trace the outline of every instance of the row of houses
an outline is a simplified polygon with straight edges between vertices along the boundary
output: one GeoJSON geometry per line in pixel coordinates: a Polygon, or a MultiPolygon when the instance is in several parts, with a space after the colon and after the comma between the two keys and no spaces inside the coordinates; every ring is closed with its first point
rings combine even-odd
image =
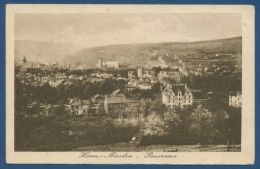
{"type": "MultiPolygon", "coordinates": [[[[141,98],[139,94],[128,95],[128,94],[121,91],[122,90],[118,90],[109,95],[103,96],[99,95],[95,95],[89,100],[81,100],[77,98],[70,99],[69,104],[65,104],[64,106],[71,115],[76,115],[76,116],[85,114],[89,114],[90,110],[93,112],[97,112],[99,108],[104,108],[105,113],[109,114],[112,113],[135,113],[139,112],[143,110],[143,103],[145,100],[141,98]]],[[[160,103],[166,104],[165,105],[170,108],[184,108],[192,105],[196,102],[203,102],[209,99],[207,98],[201,98],[196,96],[196,93],[200,93],[202,91],[193,90],[189,88],[186,84],[167,84],[164,88],[161,94],[155,94],[155,102],[160,103]]],[[[231,91],[229,94],[229,106],[238,108],[242,106],[242,93],[238,91],[231,91]]],[[[51,105],[49,104],[47,105],[42,104],[39,106],[41,114],[46,116],[53,115],[55,107],[58,107],[58,105],[51,105]]],[[[27,109],[28,112],[32,111],[35,112],[33,105],[28,105],[27,109]]],[[[31,114],[31,116],[37,116],[37,114],[31,114]]]]}

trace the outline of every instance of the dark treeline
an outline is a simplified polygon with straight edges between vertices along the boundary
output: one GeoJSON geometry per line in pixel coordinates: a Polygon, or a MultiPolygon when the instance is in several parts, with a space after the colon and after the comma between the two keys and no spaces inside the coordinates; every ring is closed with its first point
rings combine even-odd
{"type": "Polygon", "coordinates": [[[235,76],[222,76],[218,75],[220,76],[191,76],[183,77],[182,80],[183,83],[187,83],[188,86],[192,89],[198,89],[202,90],[203,93],[208,92],[223,93],[227,95],[230,91],[234,90],[235,91],[241,91],[242,87],[242,83],[241,78],[239,78],[235,76]]]}
{"type": "Polygon", "coordinates": [[[136,116],[135,111],[130,114],[126,114],[125,118],[120,124],[118,120],[111,119],[111,115],[106,113],[100,114],[94,116],[90,115],[74,116],[67,114],[45,117],[31,118],[24,118],[24,116],[17,114],[15,117],[15,150],[20,151],[70,151],[74,148],[87,146],[112,144],[122,142],[129,142],[135,133],[141,130],[147,131],[141,145],[158,144],[172,144],[177,145],[200,144],[204,145],[213,144],[225,144],[229,141],[237,144],[241,144],[241,108],[234,108],[220,107],[216,109],[217,105],[204,104],[197,107],[196,106],[185,109],[179,109],[175,110],[167,109],[164,104],[159,104],[153,101],[146,100],[142,104],[142,108],[138,114],[146,120],[140,122],[133,120],[136,116]],[[153,117],[157,118],[156,122],[153,117]]]}

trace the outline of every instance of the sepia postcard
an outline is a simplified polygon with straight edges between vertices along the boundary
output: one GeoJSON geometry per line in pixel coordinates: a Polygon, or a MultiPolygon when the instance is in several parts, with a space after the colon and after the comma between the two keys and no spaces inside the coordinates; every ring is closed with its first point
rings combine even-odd
{"type": "Polygon", "coordinates": [[[10,5],[6,5],[6,162],[10,164],[170,164],[206,164],[245,165],[254,164],[255,156],[255,37],[255,15],[254,6],[244,5],[39,5],[10,5]]]}

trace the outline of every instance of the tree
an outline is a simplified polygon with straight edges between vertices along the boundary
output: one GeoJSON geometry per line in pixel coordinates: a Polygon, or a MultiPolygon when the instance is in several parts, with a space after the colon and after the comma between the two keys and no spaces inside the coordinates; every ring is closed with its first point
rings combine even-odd
{"type": "Polygon", "coordinates": [[[117,82],[117,88],[122,89],[123,89],[126,84],[127,84],[125,80],[121,79],[120,78],[117,82]]]}
{"type": "Polygon", "coordinates": [[[106,115],[105,108],[104,109],[104,104],[103,103],[99,103],[97,110],[97,112],[96,112],[98,116],[102,116],[106,115]]]}
{"type": "Polygon", "coordinates": [[[179,125],[179,123],[183,120],[180,119],[180,115],[178,115],[175,111],[170,109],[171,110],[169,110],[165,113],[164,114],[164,119],[165,121],[173,123],[175,126],[179,125]]]}
{"type": "Polygon", "coordinates": [[[145,127],[144,131],[144,135],[147,136],[164,136],[168,134],[170,130],[169,126],[168,126],[167,122],[166,122],[159,116],[154,112],[152,112],[147,118],[147,122],[145,124],[144,129],[145,127]]]}
{"type": "Polygon", "coordinates": [[[184,83],[185,83],[189,86],[191,86],[191,81],[190,76],[185,76],[181,78],[181,82],[184,83]]]}
{"type": "Polygon", "coordinates": [[[88,99],[97,93],[97,91],[96,87],[93,83],[89,82],[85,83],[83,91],[82,95],[83,93],[83,98],[88,99]]]}
{"type": "Polygon", "coordinates": [[[39,98],[39,101],[42,103],[48,103],[55,104],[57,102],[56,97],[56,89],[51,87],[49,84],[50,83],[46,83],[38,89],[39,91],[39,95],[37,94],[39,98]]]}
{"type": "Polygon", "coordinates": [[[65,85],[63,84],[59,84],[61,85],[58,85],[56,89],[57,93],[57,100],[61,100],[65,101],[66,100],[65,89],[65,85]]]}
{"type": "Polygon", "coordinates": [[[115,89],[116,83],[116,82],[111,79],[106,79],[101,85],[100,90],[102,94],[111,94],[116,88],[115,89]]]}
{"type": "Polygon", "coordinates": [[[160,82],[156,82],[152,87],[151,89],[153,93],[159,93],[160,92],[160,88],[161,86],[160,82]]]}
{"type": "Polygon", "coordinates": [[[59,105],[53,108],[53,113],[58,116],[61,116],[68,113],[65,106],[64,105],[63,101],[59,101],[58,104],[59,105]]]}
{"type": "MultiPolygon", "coordinates": [[[[192,112],[190,116],[191,124],[189,128],[189,132],[193,135],[198,136],[196,137],[202,140],[200,141],[207,141],[211,140],[214,135],[215,132],[218,132],[218,130],[216,127],[217,119],[218,119],[216,114],[212,112],[205,108],[204,109],[200,103],[197,108],[192,112]]],[[[220,116],[221,119],[220,120],[228,119],[229,117],[227,113],[225,112],[223,112],[222,116],[220,116]]]]}
{"type": "Polygon", "coordinates": [[[238,108],[230,107],[228,113],[229,113],[229,117],[230,117],[228,121],[228,139],[229,141],[233,141],[237,143],[241,143],[241,119],[242,121],[241,116],[241,108],[238,108]]]}
{"type": "Polygon", "coordinates": [[[23,114],[26,110],[27,106],[29,102],[29,98],[27,94],[28,90],[27,92],[26,87],[25,85],[21,83],[19,79],[15,78],[15,111],[16,113],[19,112],[23,114]]]}
{"type": "Polygon", "coordinates": [[[162,118],[164,117],[165,112],[167,112],[167,108],[165,104],[159,103],[155,102],[157,101],[152,101],[154,102],[151,102],[151,106],[153,111],[157,113],[156,114],[162,118]]]}

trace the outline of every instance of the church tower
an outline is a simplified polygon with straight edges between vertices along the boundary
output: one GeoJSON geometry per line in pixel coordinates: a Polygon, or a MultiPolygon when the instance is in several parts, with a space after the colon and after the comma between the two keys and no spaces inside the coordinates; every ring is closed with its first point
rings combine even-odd
{"type": "Polygon", "coordinates": [[[141,77],[143,73],[143,68],[142,67],[138,69],[138,77],[141,77]]]}
{"type": "Polygon", "coordinates": [[[24,55],[23,62],[24,63],[26,63],[26,57],[24,55]]]}
{"type": "Polygon", "coordinates": [[[99,59],[98,66],[98,68],[102,68],[102,59],[99,59]]]}

